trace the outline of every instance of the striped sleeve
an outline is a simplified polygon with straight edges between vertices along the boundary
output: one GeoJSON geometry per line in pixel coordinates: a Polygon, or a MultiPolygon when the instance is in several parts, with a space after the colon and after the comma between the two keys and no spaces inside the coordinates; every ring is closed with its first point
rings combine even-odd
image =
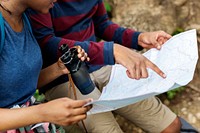
{"type": "Polygon", "coordinates": [[[90,62],[89,63],[93,65],[112,65],[114,64],[113,49],[113,42],[96,42],[86,41],[82,42],[63,38],[55,36],[55,31],[54,31],[52,22],[52,18],[50,14],[39,14],[33,11],[29,11],[29,17],[30,17],[33,30],[34,34],[36,38],[39,43],[44,55],[50,58],[51,63],[50,64],[55,62],[61,56],[59,51],[59,47],[63,44],[68,44],[70,48],[71,47],[78,45],[82,47],[88,54],[90,58],[90,62]]]}
{"type": "Polygon", "coordinates": [[[137,50],[141,50],[143,48],[138,45],[138,37],[140,33],[141,32],[137,32],[131,29],[121,27],[118,25],[109,20],[107,13],[105,9],[104,4],[102,0],[99,0],[98,7],[98,8],[94,16],[93,17],[94,22],[95,26],[95,32],[99,38],[101,38],[107,41],[114,41],[114,42],[122,45],[126,47],[132,48],[137,50]]]}

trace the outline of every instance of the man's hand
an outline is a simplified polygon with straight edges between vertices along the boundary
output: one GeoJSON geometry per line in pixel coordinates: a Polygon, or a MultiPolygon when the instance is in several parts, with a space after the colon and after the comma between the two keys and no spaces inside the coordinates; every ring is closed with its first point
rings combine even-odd
{"type": "Polygon", "coordinates": [[[156,31],[154,32],[145,32],[140,34],[138,38],[138,44],[144,48],[150,49],[151,48],[161,49],[161,47],[167,40],[171,38],[171,35],[170,35],[163,31],[156,31]]]}
{"type": "MultiPolygon", "coordinates": [[[[80,60],[83,61],[88,61],[91,59],[87,56],[89,55],[83,50],[85,49],[83,49],[79,46],[74,46],[75,49],[76,47],[78,54],[79,55],[77,55],[80,60]]],[[[66,74],[70,73],[68,69],[66,68],[64,64],[61,60],[60,57],[57,62],[58,67],[58,71],[59,69],[61,73],[62,72],[61,74],[64,75],[62,74],[66,74]]]]}
{"type": "Polygon", "coordinates": [[[89,61],[91,59],[87,56],[89,55],[83,50],[85,49],[83,49],[79,46],[74,46],[77,50],[79,59],[82,61],[89,61]]]}
{"type": "Polygon", "coordinates": [[[143,55],[136,52],[130,49],[125,47],[118,44],[114,44],[114,54],[115,62],[122,65],[127,68],[127,74],[129,78],[131,78],[139,80],[141,78],[147,78],[148,76],[147,68],[149,68],[156,72],[158,74],[162,77],[165,78],[166,76],[158,67],[145,57],[143,55]]]}

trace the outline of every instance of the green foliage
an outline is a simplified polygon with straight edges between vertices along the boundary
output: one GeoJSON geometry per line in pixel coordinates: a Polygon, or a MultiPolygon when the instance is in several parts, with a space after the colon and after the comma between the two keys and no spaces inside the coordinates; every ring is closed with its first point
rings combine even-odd
{"type": "Polygon", "coordinates": [[[176,30],[171,34],[174,35],[178,34],[185,31],[183,30],[185,29],[180,28],[176,28],[176,30]]]}
{"type": "Polygon", "coordinates": [[[111,6],[108,2],[104,2],[104,5],[105,7],[109,18],[112,18],[112,12],[111,14],[112,8],[111,6]]]}
{"type": "Polygon", "coordinates": [[[38,90],[37,89],[34,95],[34,96],[36,99],[36,101],[41,102],[45,99],[45,96],[42,94],[40,95],[38,90]]]}
{"type": "Polygon", "coordinates": [[[175,98],[176,95],[186,89],[184,88],[186,87],[181,87],[177,88],[173,90],[166,92],[167,98],[167,99],[171,100],[175,98]]]}
{"type": "Polygon", "coordinates": [[[108,2],[104,2],[105,7],[107,12],[111,12],[112,9],[109,3],[108,2]]]}

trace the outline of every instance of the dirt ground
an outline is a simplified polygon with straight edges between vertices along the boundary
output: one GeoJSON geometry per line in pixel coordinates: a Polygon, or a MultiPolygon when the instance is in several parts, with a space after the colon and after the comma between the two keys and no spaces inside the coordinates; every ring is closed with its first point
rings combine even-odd
{"type": "MultiPolygon", "coordinates": [[[[160,95],[159,97],[163,102],[166,105],[173,110],[176,114],[180,116],[186,120],[200,132],[200,94],[199,90],[195,90],[198,89],[191,85],[192,86],[188,85],[190,86],[185,87],[185,90],[177,94],[173,100],[169,100],[167,99],[165,94],[160,95]]],[[[125,133],[145,133],[145,132],[128,121],[119,116],[116,117],[118,122],[125,133]]]]}

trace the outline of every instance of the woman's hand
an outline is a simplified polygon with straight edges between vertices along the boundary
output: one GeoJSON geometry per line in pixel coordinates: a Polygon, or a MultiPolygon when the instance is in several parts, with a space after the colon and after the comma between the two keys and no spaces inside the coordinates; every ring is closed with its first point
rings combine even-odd
{"type": "Polygon", "coordinates": [[[40,105],[40,114],[44,122],[49,122],[60,125],[65,126],[71,125],[77,123],[82,120],[84,120],[87,116],[87,112],[93,107],[91,106],[86,106],[84,107],[85,104],[92,101],[92,99],[80,100],[74,100],[67,98],[60,98],[40,105]]]}
{"type": "Polygon", "coordinates": [[[87,115],[86,113],[90,110],[92,106],[91,105],[87,106],[83,106],[87,103],[92,101],[92,99],[80,100],[74,100],[67,98],[62,98],[54,100],[53,100],[49,102],[42,104],[32,106],[24,108],[16,108],[10,109],[0,108],[1,119],[0,122],[0,132],[3,131],[14,129],[21,127],[23,127],[37,123],[48,122],[50,122],[56,124],[65,126],[73,124],[78,122],[84,119],[88,116],[87,115]]]}

